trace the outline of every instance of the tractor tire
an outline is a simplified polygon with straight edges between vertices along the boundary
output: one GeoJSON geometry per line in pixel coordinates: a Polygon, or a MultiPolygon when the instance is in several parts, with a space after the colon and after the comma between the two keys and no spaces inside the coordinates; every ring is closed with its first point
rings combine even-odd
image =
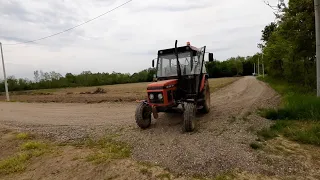
{"type": "Polygon", "coordinates": [[[192,103],[187,103],[184,105],[183,122],[183,130],[186,132],[190,132],[194,131],[195,127],[195,123],[197,122],[195,122],[196,118],[195,120],[196,112],[196,106],[192,103]]]}
{"type": "Polygon", "coordinates": [[[204,103],[203,101],[202,106],[204,107],[199,110],[201,114],[202,113],[205,114],[209,113],[210,109],[210,105],[211,107],[210,102],[211,104],[210,99],[210,89],[208,81],[206,81],[205,86],[203,93],[204,103]]]}
{"type": "Polygon", "coordinates": [[[142,129],[146,129],[150,127],[151,123],[151,118],[152,110],[150,106],[144,103],[142,103],[137,106],[135,114],[135,119],[138,126],[142,129]]]}

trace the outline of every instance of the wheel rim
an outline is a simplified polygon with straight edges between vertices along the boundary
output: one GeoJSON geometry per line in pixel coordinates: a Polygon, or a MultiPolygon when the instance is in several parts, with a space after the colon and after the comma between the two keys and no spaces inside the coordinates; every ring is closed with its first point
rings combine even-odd
{"type": "Polygon", "coordinates": [[[148,120],[150,116],[150,113],[147,107],[144,107],[143,110],[142,116],[143,120],[148,120]]]}

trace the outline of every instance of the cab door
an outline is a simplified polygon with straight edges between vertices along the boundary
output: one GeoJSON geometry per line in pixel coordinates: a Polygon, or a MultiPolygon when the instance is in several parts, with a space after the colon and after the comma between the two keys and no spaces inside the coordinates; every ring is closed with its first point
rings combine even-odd
{"type": "Polygon", "coordinates": [[[203,83],[205,79],[203,78],[205,78],[206,70],[204,61],[206,46],[205,46],[201,48],[200,47],[200,52],[199,50],[197,54],[198,58],[200,65],[201,63],[199,73],[196,77],[196,83],[197,95],[201,90],[201,88],[203,83]]]}

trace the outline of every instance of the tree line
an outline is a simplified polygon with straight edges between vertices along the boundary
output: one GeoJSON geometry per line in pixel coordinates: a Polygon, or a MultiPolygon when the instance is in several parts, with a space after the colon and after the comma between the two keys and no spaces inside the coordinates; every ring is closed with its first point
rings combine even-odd
{"type": "MultiPolygon", "coordinates": [[[[93,73],[89,71],[84,71],[77,75],[70,73],[68,73],[63,76],[59,73],[52,71],[53,72],[34,71],[34,79],[32,80],[20,78],[16,78],[13,76],[7,77],[8,86],[10,91],[34,90],[37,89],[64,88],[69,87],[95,86],[106,85],[121,84],[130,83],[145,82],[149,82],[153,81],[153,77],[156,72],[155,68],[150,68],[133,74],[112,72],[114,73],[93,73]]],[[[206,62],[206,68],[208,73],[211,78],[226,77],[238,76],[247,75],[252,75],[253,69],[253,65],[254,61],[258,58],[259,54],[248,57],[240,57],[231,58],[225,61],[220,61],[216,60],[212,62],[206,62]]],[[[3,92],[5,91],[4,81],[0,81],[0,91],[3,92]]]]}
{"type": "Polygon", "coordinates": [[[280,79],[290,83],[301,85],[312,90],[316,88],[316,51],[315,28],[314,0],[290,0],[288,5],[282,3],[278,5],[278,13],[276,13],[276,21],[271,23],[263,29],[260,47],[264,54],[265,67],[269,76],[275,79],[280,79]]]}
{"type": "Polygon", "coordinates": [[[212,62],[207,62],[206,65],[207,74],[208,73],[210,78],[228,77],[239,76],[243,76],[252,75],[254,71],[254,67],[255,65],[257,70],[257,66],[258,58],[261,58],[261,54],[257,53],[256,54],[252,56],[242,57],[241,56],[235,57],[230,58],[224,61],[215,60],[212,62]]]}
{"type": "MultiPolygon", "coordinates": [[[[107,85],[120,84],[142,82],[147,82],[153,80],[153,74],[155,74],[155,69],[150,68],[133,74],[125,73],[119,73],[115,72],[111,73],[93,73],[89,71],[84,71],[77,75],[71,73],[67,73],[64,77],[60,74],[53,71],[51,72],[34,71],[34,80],[25,79],[21,78],[18,79],[13,76],[7,77],[8,86],[10,91],[17,91],[28,90],[43,89],[60,88],[73,87],[94,86],[107,85]]],[[[0,81],[0,91],[2,92],[5,90],[4,81],[0,81]]]]}

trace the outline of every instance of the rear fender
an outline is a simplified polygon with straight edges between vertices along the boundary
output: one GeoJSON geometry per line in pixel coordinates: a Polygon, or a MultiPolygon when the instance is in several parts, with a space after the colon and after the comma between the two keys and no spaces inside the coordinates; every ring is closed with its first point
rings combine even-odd
{"type": "Polygon", "coordinates": [[[208,78],[208,76],[207,75],[203,75],[201,82],[200,91],[201,93],[203,91],[205,87],[205,83],[208,78]]]}

